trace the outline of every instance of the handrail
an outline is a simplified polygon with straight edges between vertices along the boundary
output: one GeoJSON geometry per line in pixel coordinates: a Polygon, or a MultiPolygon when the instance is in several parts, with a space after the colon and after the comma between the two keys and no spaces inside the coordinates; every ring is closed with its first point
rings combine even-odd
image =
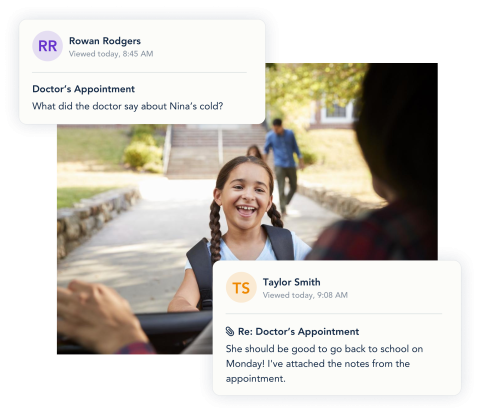
{"type": "Polygon", "coordinates": [[[166,175],[168,171],[169,160],[171,148],[172,132],[172,125],[168,124],[170,125],[167,125],[166,136],[164,145],[163,158],[163,169],[164,175],[166,175]]]}
{"type": "Polygon", "coordinates": [[[222,167],[223,165],[223,133],[221,128],[218,128],[218,152],[219,166],[222,167]]]}

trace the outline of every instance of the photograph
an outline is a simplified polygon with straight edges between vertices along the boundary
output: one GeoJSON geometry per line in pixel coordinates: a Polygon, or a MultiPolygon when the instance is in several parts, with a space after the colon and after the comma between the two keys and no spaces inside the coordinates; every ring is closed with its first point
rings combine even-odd
{"type": "Polygon", "coordinates": [[[57,353],[156,353],[160,354],[211,353],[212,288],[213,265],[221,260],[438,260],[438,64],[272,63],[265,65],[265,121],[261,124],[212,124],[57,125],[57,281],[59,313],[66,316],[58,325],[57,353]],[[114,335],[107,335],[113,325],[117,328],[114,335]]]}

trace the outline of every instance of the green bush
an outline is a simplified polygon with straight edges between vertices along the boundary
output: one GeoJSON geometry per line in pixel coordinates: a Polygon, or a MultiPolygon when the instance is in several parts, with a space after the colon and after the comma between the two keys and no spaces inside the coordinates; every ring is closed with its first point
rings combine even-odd
{"type": "Polygon", "coordinates": [[[315,164],[318,160],[318,154],[308,148],[301,149],[302,153],[305,166],[311,165],[315,164]]]}
{"type": "Polygon", "coordinates": [[[143,167],[144,170],[148,172],[159,174],[163,173],[163,165],[162,165],[158,163],[151,162],[146,164],[143,167]]]}
{"type": "Polygon", "coordinates": [[[139,135],[144,134],[153,135],[157,127],[157,125],[153,124],[140,124],[136,125],[132,125],[130,133],[131,136],[139,135]]]}
{"type": "Polygon", "coordinates": [[[145,166],[146,164],[151,163],[161,164],[162,158],[162,150],[159,148],[154,146],[150,146],[142,142],[133,142],[125,148],[124,155],[124,161],[132,167],[139,169],[145,166]]]}
{"type": "Polygon", "coordinates": [[[308,135],[304,130],[300,130],[295,133],[303,158],[305,166],[309,166],[315,164],[319,161],[319,156],[321,155],[317,149],[313,146],[311,141],[308,136],[308,135]]]}
{"type": "Polygon", "coordinates": [[[137,134],[133,136],[131,141],[132,143],[136,142],[140,142],[145,144],[148,146],[156,146],[156,142],[152,135],[147,133],[137,133],[137,134]]]}
{"type": "Polygon", "coordinates": [[[159,135],[154,135],[153,137],[155,141],[156,145],[157,146],[161,148],[165,147],[164,146],[165,140],[165,136],[161,135],[157,134],[159,135]]]}

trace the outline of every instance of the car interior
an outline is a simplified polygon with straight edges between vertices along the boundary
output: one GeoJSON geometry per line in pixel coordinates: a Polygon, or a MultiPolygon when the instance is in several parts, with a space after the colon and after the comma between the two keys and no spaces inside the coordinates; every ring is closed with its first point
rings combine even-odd
{"type": "MultiPolygon", "coordinates": [[[[142,327],[149,339],[158,354],[178,354],[182,353],[205,354],[212,354],[211,335],[211,329],[206,329],[212,320],[212,311],[205,310],[198,312],[136,314],[142,327]],[[205,330],[204,334],[196,341],[194,340],[205,330]]],[[[63,336],[57,335],[57,354],[92,354],[94,352],[85,348],[78,344],[63,336]]]]}

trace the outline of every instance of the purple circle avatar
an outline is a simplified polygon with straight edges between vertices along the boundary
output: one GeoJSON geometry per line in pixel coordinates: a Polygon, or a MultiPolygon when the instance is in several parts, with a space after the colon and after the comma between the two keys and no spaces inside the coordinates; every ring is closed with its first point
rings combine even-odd
{"type": "Polygon", "coordinates": [[[63,43],[59,35],[51,31],[45,31],[38,34],[35,38],[32,45],[33,50],[36,56],[40,59],[44,61],[50,61],[54,60],[59,57],[62,51],[63,47],[63,43]]]}

